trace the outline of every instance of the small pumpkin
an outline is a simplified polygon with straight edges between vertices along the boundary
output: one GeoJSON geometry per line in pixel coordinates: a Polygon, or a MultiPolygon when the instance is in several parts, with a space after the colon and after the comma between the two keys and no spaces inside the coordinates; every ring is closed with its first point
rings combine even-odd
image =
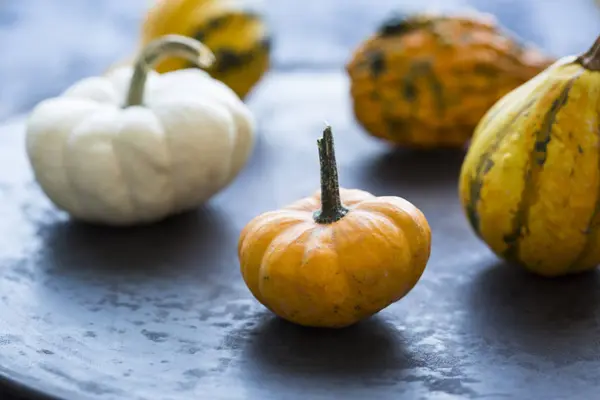
{"type": "Polygon", "coordinates": [[[392,17],[385,21],[377,32],[359,45],[346,66],[350,81],[350,89],[355,117],[368,133],[395,145],[418,148],[462,147],[469,140],[478,121],[496,101],[511,90],[530,79],[555,61],[534,47],[520,43],[505,31],[490,14],[476,12],[458,14],[426,13],[392,17]]]}
{"type": "Polygon", "coordinates": [[[592,269],[600,263],[600,123],[600,37],[592,48],[584,55],[563,57],[536,77],[511,92],[495,104],[479,123],[470,148],[467,153],[460,175],[460,195],[465,212],[476,234],[498,255],[543,276],[559,276],[592,269]]]}
{"type": "MultiPolygon", "coordinates": [[[[195,38],[211,49],[215,56],[215,61],[208,71],[212,76],[228,85],[241,98],[245,97],[269,68],[272,35],[263,17],[255,11],[245,8],[244,3],[237,0],[158,0],[146,15],[142,26],[141,39],[141,46],[145,46],[158,37],[168,34],[178,34],[195,38]]],[[[154,68],[161,73],[192,66],[187,60],[179,58],[162,59],[154,68]]]]}
{"type": "Polygon", "coordinates": [[[416,284],[424,271],[430,255],[431,232],[427,220],[421,211],[405,199],[391,196],[377,197],[365,191],[339,188],[332,133],[328,126],[318,143],[321,166],[321,192],[297,201],[279,210],[267,212],[256,217],[245,226],[239,238],[238,251],[243,279],[255,298],[278,316],[294,323],[306,326],[336,328],[348,326],[376,313],[405,296],[416,284]]]}
{"type": "Polygon", "coordinates": [[[60,96],[43,101],[34,108],[27,123],[26,150],[35,176],[46,195],[60,208],[83,221],[116,225],[127,225],[153,222],[196,207],[231,183],[246,163],[253,147],[255,131],[253,115],[232,90],[200,69],[184,69],[160,75],[149,68],[165,56],[179,55],[203,67],[214,60],[212,53],[197,40],[177,35],[167,35],[152,42],[141,52],[134,67],[119,67],[106,76],[85,78],[71,86],[60,96]]]}

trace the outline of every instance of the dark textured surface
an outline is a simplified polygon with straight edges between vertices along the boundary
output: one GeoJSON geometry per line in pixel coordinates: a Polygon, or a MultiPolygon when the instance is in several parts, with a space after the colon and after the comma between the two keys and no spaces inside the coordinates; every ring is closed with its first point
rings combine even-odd
{"type": "MultiPolygon", "coordinates": [[[[73,223],[51,206],[32,179],[23,151],[23,122],[19,118],[0,127],[0,309],[0,382],[13,392],[28,393],[19,383],[66,400],[301,399],[471,399],[537,399],[596,398],[600,385],[600,305],[600,275],[596,272],[560,280],[545,280],[528,275],[497,260],[471,232],[458,205],[456,179],[463,154],[459,152],[428,153],[394,152],[361,132],[351,116],[346,77],[341,70],[341,53],[348,51],[354,18],[341,18],[327,31],[332,5],[316,8],[317,1],[307,1],[302,18],[324,34],[315,53],[280,48],[277,53],[281,64],[305,61],[307,67],[295,72],[281,66],[266,77],[249,102],[259,120],[260,138],[250,164],[234,184],[201,209],[147,228],[109,229],[73,223]],[[319,187],[317,141],[325,119],[334,127],[341,185],[408,198],[424,211],[434,231],[432,258],[420,282],[406,298],[365,322],[344,330],[330,331],[299,328],[276,319],[253,300],[239,276],[236,247],[239,231],[253,216],[312,193],[319,187]],[[332,63],[331,71],[318,66],[332,63]]],[[[582,28],[571,36],[538,25],[548,11],[532,2],[507,1],[512,7],[496,9],[531,38],[543,38],[549,48],[579,50],[590,42],[589,32],[597,29],[587,13],[579,15],[582,28]]],[[[348,15],[365,15],[359,31],[383,14],[358,1],[343,11],[348,15]]],[[[290,19],[289,30],[281,23],[282,41],[292,40],[295,24],[291,7],[279,16],[290,19]]],[[[565,14],[582,7],[583,1],[564,8],[565,14]]],[[[77,74],[92,73],[88,67],[77,74]]]]}
{"type": "Polygon", "coordinates": [[[22,128],[18,123],[1,131],[0,159],[11,167],[0,170],[3,204],[0,222],[0,278],[1,373],[7,377],[40,386],[67,399],[188,399],[204,393],[215,399],[277,398],[331,398],[363,399],[369,396],[419,398],[500,398],[511,395],[549,399],[565,398],[572,392],[589,399],[598,390],[600,277],[594,273],[557,281],[540,280],[502,264],[472,235],[458,206],[455,184],[462,153],[422,154],[390,151],[361,133],[353,125],[345,95],[347,80],[336,73],[273,73],[251,105],[263,117],[260,141],[249,167],[232,186],[203,209],[148,228],[116,230],[74,224],[52,208],[32,181],[22,153],[22,128]],[[405,197],[425,211],[433,229],[433,254],[420,283],[405,299],[354,328],[335,332],[304,329],[276,320],[251,298],[239,275],[235,251],[238,231],[255,214],[279,207],[318,188],[318,161],[316,143],[325,118],[336,131],[341,185],[405,197]],[[284,102],[270,93],[277,90],[295,94],[284,102]]]}

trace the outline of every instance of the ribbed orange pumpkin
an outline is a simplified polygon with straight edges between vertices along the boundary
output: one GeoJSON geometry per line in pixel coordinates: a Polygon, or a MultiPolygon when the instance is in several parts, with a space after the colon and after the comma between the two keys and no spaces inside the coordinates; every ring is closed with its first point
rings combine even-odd
{"type": "Polygon", "coordinates": [[[431,233],[426,217],[414,205],[399,197],[378,197],[361,190],[339,189],[331,131],[327,129],[319,142],[321,165],[321,192],[276,211],[267,212],[251,220],[240,235],[238,250],[242,275],[248,287],[257,300],[280,317],[300,325],[331,328],[347,326],[376,313],[405,296],[417,283],[426,266],[430,255],[431,233]]]}

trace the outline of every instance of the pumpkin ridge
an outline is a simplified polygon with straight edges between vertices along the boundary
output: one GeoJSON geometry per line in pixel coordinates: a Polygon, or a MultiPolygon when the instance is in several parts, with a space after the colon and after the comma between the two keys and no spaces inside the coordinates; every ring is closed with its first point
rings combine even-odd
{"type": "Polygon", "coordinates": [[[142,208],[135,199],[133,193],[131,186],[129,183],[128,175],[124,166],[121,158],[119,154],[119,146],[117,146],[116,139],[120,137],[123,127],[122,123],[120,129],[119,127],[118,133],[111,138],[111,144],[112,152],[119,170],[121,176],[124,181],[127,193],[127,197],[129,200],[130,211],[129,209],[127,213],[133,212],[133,214],[137,214],[142,208]]]}
{"type": "Polygon", "coordinates": [[[511,224],[513,228],[503,239],[507,246],[505,251],[505,255],[508,260],[513,260],[517,258],[520,247],[520,240],[522,235],[522,231],[528,232],[528,224],[531,205],[537,201],[539,196],[537,189],[537,184],[547,158],[547,148],[548,144],[552,138],[552,130],[554,126],[556,118],[561,109],[567,104],[569,93],[575,82],[582,75],[583,69],[567,81],[560,93],[544,116],[540,130],[536,132],[536,136],[533,147],[529,153],[528,160],[528,166],[524,171],[524,178],[525,184],[521,198],[511,224]]]}
{"type": "MultiPolygon", "coordinates": [[[[265,250],[261,257],[259,266],[256,272],[258,275],[258,289],[260,293],[261,300],[265,300],[262,285],[263,281],[271,279],[269,275],[264,275],[264,270],[272,253],[282,253],[282,248],[284,249],[288,248],[284,244],[288,245],[292,243],[298,244],[301,238],[315,228],[311,224],[301,220],[300,224],[291,223],[280,231],[274,236],[269,244],[265,246],[265,250]],[[285,240],[295,229],[299,232],[294,232],[294,239],[289,240],[285,240]]],[[[263,223],[267,224],[269,222],[266,221],[263,223]]]]}
{"type": "MultiPolygon", "coordinates": [[[[262,278],[263,272],[262,272],[265,262],[265,258],[274,241],[279,237],[281,233],[285,233],[289,230],[298,226],[298,223],[304,223],[304,221],[287,221],[282,227],[281,231],[272,236],[271,240],[265,244],[263,253],[258,256],[256,263],[248,263],[248,259],[245,263],[241,262],[240,269],[241,273],[244,280],[253,294],[261,304],[270,309],[262,294],[261,281],[269,279],[268,275],[262,278]],[[255,286],[249,283],[256,279],[255,286]]],[[[254,223],[253,230],[248,230],[244,229],[238,243],[238,257],[241,257],[247,249],[257,245],[258,241],[253,237],[254,234],[263,230],[268,232],[270,221],[267,217],[277,213],[273,211],[264,214],[249,223],[248,227],[254,223]]]]}
{"type": "MultiPolygon", "coordinates": [[[[63,144],[62,149],[62,162],[64,166],[68,165],[67,162],[68,147],[69,141],[73,135],[74,130],[71,130],[63,144]]],[[[71,169],[69,168],[63,168],[64,170],[65,180],[68,186],[74,193],[80,192],[77,187],[74,183],[70,173],[71,169]]],[[[81,203],[79,200],[79,196],[73,196],[73,203],[75,203],[75,212],[83,212],[81,203]]]]}
{"type": "MultiPolygon", "coordinates": [[[[481,197],[481,189],[483,186],[483,181],[488,172],[493,168],[494,164],[491,157],[502,144],[505,138],[509,136],[509,130],[513,125],[537,100],[537,98],[533,98],[522,107],[498,132],[495,140],[491,143],[489,148],[483,151],[475,170],[475,176],[470,179],[469,190],[470,194],[468,203],[466,207],[467,217],[473,229],[477,235],[480,235],[480,222],[477,207],[481,197]]],[[[509,106],[512,103],[508,102],[495,110],[496,115],[502,109],[509,106]]],[[[488,123],[493,119],[493,116],[489,116],[488,123]]]]}
{"type": "MultiPolygon", "coordinates": [[[[85,119],[81,119],[78,123],[74,125],[70,132],[68,134],[63,143],[62,150],[62,155],[61,159],[63,166],[67,166],[67,157],[68,153],[69,143],[75,132],[85,121],[85,119]]],[[[64,168],[65,181],[72,192],[77,193],[81,193],[77,185],[74,184],[74,181],[70,174],[71,168],[64,168]]],[[[80,195],[76,196],[72,196],[72,204],[74,204],[74,210],[73,214],[81,213],[85,213],[85,207],[80,200],[80,195]]]]}
{"type": "MultiPolygon", "coordinates": [[[[367,234],[371,236],[377,236],[382,243],[386,243],[391,248],[395,248],[394,243],[386,233],[380,226],[380,223],[384,221],[389,225],[393,227],[396,234],[404,236],[405,232],[399,228],[397,222],[384,213],[376,210],[372,211],[368,209],[360,208],[351,210],[353,217],[346,220],[346,225],[354,223],[353,228],[344,227],[344,230],[349,230],[355,232],[363,232],[363,235],[352,235],[349,243],[358,243],[362,242],[361,237],[367,234]],[[373,235],[374,231],[378,235],[373,235]]],[[[338,245],[338,235],[336,235],[336,225],[332,225],[332,243],[335,248],[341,248],[338,245]]],[[[342,265],[340,269],[345,272],[346,279],[352,279],[353,282],[360,283],[353,275],[347,272],[346,268],[342,265]]],[[[413,258],[413,250],[409,245],[402,249],[410,254],[409,258],[413,258]]],[[[405,238],[407,245],[409,240],[405,238]]],[[[339,256],[337,259],[339,264],[339,256]]],[[[347,249],[348,244],[345,245],[347,249]]]]}
{"type": "MultiPolygon", "coordinates": [[[[363,214],[368,216],[367,218],[374,216],[381,218],[384,221],[391,226],[395,226],[397,235],[407,236],[403,229],[398,228],[398,224],[393,217],[379,210],[373,210],[361,208],[352,210],[356,213],[363,214]]],[[[414,258],[414,249],[409,245],[404,250],[410,254],[410,258],[414,258]]],[[[388,243],[392,243],[392,247],[394,247],[392,242],[387,235],[381,234],[381,239],[388,243]]],[[[378,224],[372,224],[377,228],[378,232],[383,233],[378,224]]],[[[405,238],[407,245],[412,242],[407,238],[405,238]]],[[[377,199],[374,200],[373,203],[375,203],[377,199]]]]}
{"type": "Polygon", "coordinates": [[[157,118],[159,122],[162,129],[163,135],[162,135],[168,157],[168,164],[169,166],[168,171],[171,179],[168,180],[170,188],[171,195],[170,208],[173,209],[178,209],[176,200],[177,196],[176,189],[174,181],[173,172],[173,167],[174,153],[171,142],[169,139],[170,135],[168,133],[165,124],[157,113],[157,118]]]}
{"type": "MultiPolygon", "coordinates": [[[[270,223],[281,218],[278,211],[269,211],[251,220],[244,228],[240,234],[240,237],[238,241],[238,254],[241,252],[242,248],[250,246],[246,242],[248,241],[250,236],[255,234],[270,223]]],[[[279,225],[284,227],[283,233],[288,228],[293,226],[297,223],[302,223],[310,221],[310,215],[305,217],[306,212],[298,210],[286,210],[286,214],[288,213],[294,216],[298,213],[298,219],[294,221],[290,219],[288,220],[284,219],[278,222],[279,225]]],[[[272,241],[265,246],[265,249],[269,247],[272,241]]]]}

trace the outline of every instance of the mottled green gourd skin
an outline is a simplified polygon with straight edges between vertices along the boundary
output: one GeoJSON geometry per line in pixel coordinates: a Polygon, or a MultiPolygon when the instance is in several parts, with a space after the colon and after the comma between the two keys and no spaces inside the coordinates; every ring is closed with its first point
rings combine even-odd
{"type": "Polygon", "coordinates": [[[397,15],[384,22],[377,32],[358,47],[346,67],[350,78],[354,113],[357,120],[369,134],[397,145],[420,148],[461,147],[469,140],[479,120],[499,98],[537,74],[554,61],[537,50],[514,39],[487,14],[473,13],[462,15],[436,14],[397,15]]]}
{"type": "Polygon", "coordinates": [[[479,124],[461,170],[460,193],[466,215],[474,231],[499,256],[544,276],[559,276],[593,269],[600,263],[600,87],[600,38],[590,50],[580,57],[565,57],[523,85],[512,91],[493,106],[479,124]]]}

